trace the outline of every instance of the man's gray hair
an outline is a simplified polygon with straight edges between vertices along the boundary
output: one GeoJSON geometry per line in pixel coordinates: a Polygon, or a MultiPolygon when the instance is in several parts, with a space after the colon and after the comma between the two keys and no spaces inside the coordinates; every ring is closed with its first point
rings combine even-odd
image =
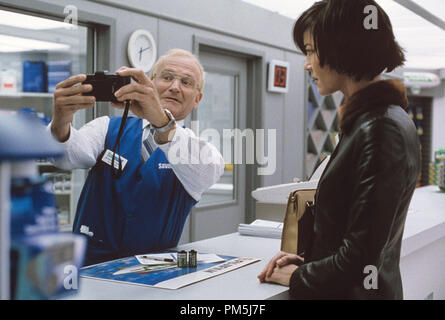
{"type": "Polygon", "coordinates": [[[188,51],[183,49],[175,48],[176,49],[171,49],[169,50],[163,55],[159,58],[151,70],[150,74],[149,76],[151,80],[153,80],[158,71],[159,70],[157,70],[160,64],[164,59],[172,57],[186,57],[191,59],[195,61],[195,62],[198,67],[200,75],[200,78],[198,86],[198,90],[201,91],[203,90],[205,80],[204,69],[203,67],[195,55],[188,51]]]}

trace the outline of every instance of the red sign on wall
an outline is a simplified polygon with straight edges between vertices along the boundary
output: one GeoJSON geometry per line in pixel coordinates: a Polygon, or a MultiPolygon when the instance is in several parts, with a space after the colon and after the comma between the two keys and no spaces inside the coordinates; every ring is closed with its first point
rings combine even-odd
{"type": "Polygon", "coordinates": [[[269,64],[268,90],[274,92],[288,92],[288,81],[289,67],[289,63],[287,62],[272,60],[269,64]]]}
{"type": "Polygon", "coordinates": [[[286,86],[287,69],[288,68],[284,66],[280,66],[276,65],[274,75],[275,73],[274,80],[274,86],[277,87],[285,88],[286,86]]]}

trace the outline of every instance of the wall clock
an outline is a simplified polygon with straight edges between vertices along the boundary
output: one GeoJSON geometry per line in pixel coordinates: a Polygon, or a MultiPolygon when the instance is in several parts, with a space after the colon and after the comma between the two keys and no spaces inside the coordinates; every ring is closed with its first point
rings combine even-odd
{"type": "Polygon", "coordinates": [[[130,37],[128,42],[127,49],[128,58],[131,66],[135,68],[141,69],[145,72],[147,72],[151,69],[155,62],[157,53],[156,44],[153,37],[149,31],[142,29],[138,29],[133,32],[130,37]]]}

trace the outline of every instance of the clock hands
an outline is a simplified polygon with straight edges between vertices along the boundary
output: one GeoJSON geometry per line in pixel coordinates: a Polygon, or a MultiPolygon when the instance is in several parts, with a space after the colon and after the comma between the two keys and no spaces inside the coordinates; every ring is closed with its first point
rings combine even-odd
{"type": "Polygon", "coordinates": [[[139,61],[141,61],[142,52],[143,52],[151,48],[150,46],[147,47],[143,49],[144,48],[140,47],[139,54],[139,61]]]}

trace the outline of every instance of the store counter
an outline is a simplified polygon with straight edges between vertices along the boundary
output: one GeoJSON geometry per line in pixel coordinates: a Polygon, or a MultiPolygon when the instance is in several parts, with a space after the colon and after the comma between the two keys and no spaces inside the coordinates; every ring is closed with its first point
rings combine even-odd
{"type": "MultiPolygon", "coordinates": [[[[139,299],[166,300],[179,299],[188,300],[219,299],[224,300],[253,299],[257,300],[268,299],[288,299],[288,288],[280,285],[258,282],[257,275],[261,272],[272,256],[280,250],[280,240],[256,237],[241,236],[237,233],[230,234],[179,246],[179,249],[189,250],[193,249],[199,252],[234,256],[260,258],[260,261],[235,270],[176,290],[170,290],[97,280],[81,278],[78,294],[69,299],[139,299]]],[[[406,223],[402,247],[401,262],[401,268],[405,299],[445,299],[445,232],[445,193],[439,191],[438,187],[431,186],[417,189],[413,197],[406,223]]]]}
{"type": "Polygon", "coordinates": [[[77,295],[70,297],[70,299],[135,299],[158,300],[170,300],[174,299],[185,300],[236,300],[240,299],[244,300],[253,299],[258,300],[288,297],[288,288],[283,286],[258,282],[257,276],[263,269],[269,260],[280,249],[280,239],[274,239],[240,236],[237,232],[227,235],[186,244],[178,247],[180,249],[189,250],[193,249],[199,252],[234,256],[259,258],[261,260],[230,272],[175,290],[155,288],[91,279],[81,278],[77,295]]]}
{"type": "Polygon", "coordinates": [[[402,246],[400,267],[402,276],[404,295],[404,299],[445,299],[445,192],[441,192],[437,186],[428,186],[416,189],[411,202],[410,207],[405,226],[402,246]]]}

